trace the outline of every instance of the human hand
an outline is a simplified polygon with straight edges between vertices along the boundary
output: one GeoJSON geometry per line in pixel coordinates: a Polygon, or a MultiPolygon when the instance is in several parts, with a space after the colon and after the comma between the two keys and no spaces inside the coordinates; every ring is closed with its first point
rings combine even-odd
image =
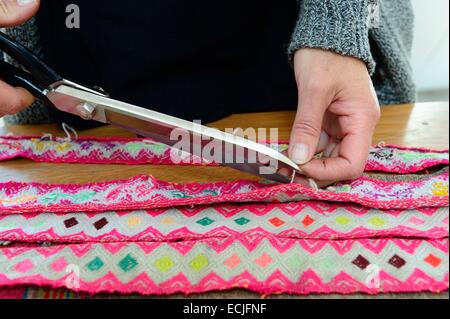
{"type": "MultiPolygon", "coordinates": [[[[40,4],[40,0],[0,0],[0,27],[9,27],[19,25],[28,20],[33,16],[34,16],[38,9],[40,4]]],[[[16,88],[11,86],[0,80],[0,118],[6,115],[15,114],[33,103],[34,99],[33,97],[29,92],[22,88],[16,88]]]]}
{"type": "MultiPolygon", "coordinates": [[[[291,136],[289,154],[290,158],[300,166],[303,175],[316,181],[319,187],[327,186],[339,181],[357,178],[363,174],[370,150],[373,134],[380,117],[380,109],[373,85],[365,63],[355,58],[347,57],[328,51],[317,49],[301,49],[295,53],[294,64],[299,96],[299,105],[291,136]],[[322,159],[314,159],[315,155],[323,152],[322,159]]],[[[295,180],[300,183],[306,182],[302,176],[295,180]]]]}

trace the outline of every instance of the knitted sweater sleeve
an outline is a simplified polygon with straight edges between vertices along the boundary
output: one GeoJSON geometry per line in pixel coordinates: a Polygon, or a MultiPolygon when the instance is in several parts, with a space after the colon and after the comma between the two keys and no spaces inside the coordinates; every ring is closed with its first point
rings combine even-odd
{"type": "Polygon", "coordinates": [[[299,49],[304,48],[316,48],[333,51],[342,55],[355,57],[365,62],[371,74],[375,71],[375,61],[371,54],[369,39],[369,35],[371,12],[376,5],[378,0],[298,0],[299,6],[299,16],[288,51],[292,63],[294,53],[299,49]]]}

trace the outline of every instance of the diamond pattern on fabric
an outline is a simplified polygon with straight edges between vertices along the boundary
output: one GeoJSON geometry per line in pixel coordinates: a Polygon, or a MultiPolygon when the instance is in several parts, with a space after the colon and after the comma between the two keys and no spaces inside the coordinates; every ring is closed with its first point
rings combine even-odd
{"type": "Polygon", "coordinates": [[[199,224],[206,227],[207,226],[209,226],[214,223],[214,220],[211,219],[207,217],[206,217],[196,222],[199,224]]]}
{"type": "Polygon", "coordinates": [[[402,258],[397,255],[395,255],[389,260],[389,264],[390,264],[395,267],[399,269],[403,267],[406,263],[406,261],[402,258]]]}
{"type": "Polygon", "coordinates": [[[138,262],[130,255],[128,255],[118,263],[119,267],[125,272],[131,271],[134,268],[138,265],[138,262]]]}
{"type": "Polygon", "coordinates": [[[77,219],[73,217],[73,218],[68,219],[64,221],[64,224],[66,228],[71,228],[77,225],[78,225],[78,223],[77,219]]]}
{"type": "Polygon", "coordinates": [[[99,270],[105,265],[103,261],[100,257],[96,257],[85,266],[91,271],[97,271],[99,270]]]}
{"type": "MultiPolygon", "coordinates": [[[[168,183],[144,175],[127,180],[83,185],[48,185],[32,183],[0,183],[0,286],[38,285],[66,288],[67,266],[80,265],[80,289],[89,293],[110,292],[149,294],[193,293],[234,288],[245,288],[265,294],[285,292],[303,294],[327,292],[334,293],[366,292],[371,294],[385,292],[442,291],[448,289],[448,167],[435,174],[391,177],[386,181],[367,175],[355,180],[338,183],[332,188],[316,191],[296,184],[286,185],[249,181],[180,184],[168,183]],[[366,282],[371,264],[381,269],[379,287],[369,287],[366,282]]],[[[64,162],[84,162],[136,164],[141,163],[170,164],[170,149],[148,140],[94,139],[81,138],[73,142],[47,141],[36,138],[0,137],[0,160],[21,157],[39,161],[64,162]]],[[[411,173],[436,165],[448,165],[448,152],[388,147],[372,149],[366,170],[383,171],[391,173],[411,173]]]]}
{"type": "Polygon", "coordinates": [[[167,256],[165,256],[161,258],[157,260],[156,259],[155,266],[162,272],[166,272],[173,268],[175,264],[171,258],[167,256]]]}
{"type": "Polygon", "coordinates": [[[442,262],[442,259],[432,254],[429,254],[425,259],[426,262],[432,266],[436,268],[440,266],[442,262]]]}
{"type": "Polygon", "coordinates": [[[370,263],[367,259],[360,255],[358,255],[358,256],[352,263],[358,267],[362,270],[366,269],[370,264],[370,263]]]}
{"type": "Polygon", "coordinates": [[[99,220],[94,223],[94,227],[98,230],[100,230],[105,227],[108,223],[107,219],[105,218],[103,218],[99,220]]]}
{"type": "Polygon", "coordinates": [[[190,263],[191,268],[198,272],[202,270],[204,268],[209,265],[209,260],[203,255],[199,255],[193,259],[190,263]]]}
{"type": "Polygon", "coordinates": [[[235,220],[235,223],[241,226],[248,224],[251,220],[248,219],[244,217],[242,217],[240,218],[235,220]]]}

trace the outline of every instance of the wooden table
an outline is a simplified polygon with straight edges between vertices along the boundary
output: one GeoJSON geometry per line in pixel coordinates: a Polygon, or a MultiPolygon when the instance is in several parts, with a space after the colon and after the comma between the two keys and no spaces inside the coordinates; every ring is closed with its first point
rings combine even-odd
{"type": "MultiPolygon", "coordinates": [[[[26,182],[59,183],[84,183],[128,178],[142,174],[153,174],[156,178],[172,182],[208,182],[225,180],[248,179],[253,177],[228,168],[204,167],[188,167],[139,165],[135,166],[115,165],[91,165],[36,163],[23,159],[19,159],[0,163],[0,182],[12,180],[26,182]]],[[[420,146],[441,149],[449,149],[449,103],[426,103],[422,104],[389,106],[383,107],[382,118],[374,136],[373,143],[378,144],[381,140],[387,143],[408,146],[420,146]]],[[[273,113],[241,114],[235,115],[209,125],[220,129],[231,128],[279,128],[279,138],[288,140],[294,116],[294,112],[277,112],[273,113]]],[[[66,136],[56,125],[33,125],[31,126],[12,126],[0,127],[0,135],[11,133],[17,135],[41,135],[45,133],[51,133],[60,136],[66,136]]],[[[132,137],[131,133],[115,127],[103,127],[79,132],[79,136],[113,136],[132,137]]]]}
{"type": "MultiPolygon", "coordinates": [[[[150,174],[162,180],[177,182],[197,181],[202,182],[250,178],[248,175],[226,168],[196,167],[155,167],[148,165],[127,166],[121,165],[91,165],[34,163],[28,160],[19,159],[0,163],[0,182],[12,180],[16,181],[54,183],[81,183],[129,178],[141,174],[150,174]]],[[[390,144],[410,146],[418,146],[441,149],[449,149],[449,105],[446,101],[441,103],[426,103],[411,105],[400,105],[383,107],[381,120],[374,135],[373,144],[383,141],[390,144]]],[[[240,127],[244,129],[249,127],[260,128],[279,128],[279,137],[284,140],[289,138],[294,112],[279,112],[275,113],[264,113],[235,115],[209,125],[220,129],[240,127]]],[[[0,136],[10,133],[18,135],[40,135],[44,133],[50,133],[64,136],[63,132],[57,127],[53,125],[13,126],[0,127],[0,136]]],[[[123,130],[112,127],[105,127],[79,132],[79,136],[116,136],[129,137],[134,136],[123,130]]],[[[206,294],[202,296],[222,298],[226,297],[237,298],[249,298],[258,296],[249,292],[235,291],[233,292],[206,294]]],[[[396,298],[403,297],[448,298],[448,293],[437,296],[430,294],[395,295],[396,298]]],[[[333,298],[338,296],[326,296],[326,298],[333,298]]],[[[383,295],[378,298],[384,298],[389,296],[383,295]]],[[[360,299],[365,295],[358,295],[360,299]]]]}

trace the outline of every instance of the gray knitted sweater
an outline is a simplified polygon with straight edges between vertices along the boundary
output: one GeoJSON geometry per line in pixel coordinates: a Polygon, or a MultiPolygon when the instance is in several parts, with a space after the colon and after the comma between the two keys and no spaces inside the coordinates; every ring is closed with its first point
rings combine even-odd
{"type": "MultiPolygon", "coordinates": [[[[414,102],[416,95],[410,63],[414,18],[410,0],[298,0],[299,6],[299,16],[288,51],[288,55],[291,59],[296,50],[303,48],[319,48],[336,52],[343,55],[355,57],[365,62],[371,75],[381,104],[394,104],[414,102]]],[[[38,31],[33,20],[19,27],[6,30],[11,36],[26,44],[35,52],[40,52],[38,31]]],[[[37,103],[16,116],[7,117],[7,121],[11,123],[44,123],[50,120],[43,106],[37,103]]]]}

